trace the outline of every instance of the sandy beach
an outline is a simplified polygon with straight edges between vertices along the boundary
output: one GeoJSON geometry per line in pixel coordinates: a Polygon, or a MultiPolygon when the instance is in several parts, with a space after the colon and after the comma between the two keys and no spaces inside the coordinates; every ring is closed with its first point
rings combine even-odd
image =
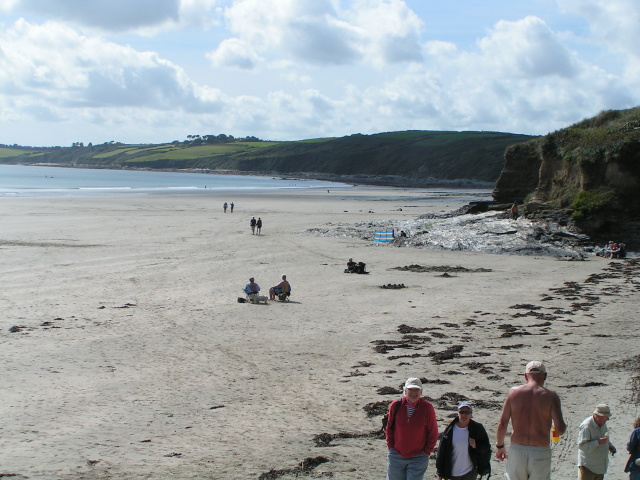
{"type": "MultiPolygon", "coordinates": [[[[386,444],[372,433],[382,425],[377,409],[400,395],[395,392],[408,376],[427,379],[425,393],[434,403],[442,432],[462,397],[474,404],[474,419],[485,425],[493,444],[499,413],[507,389],[522,382],[525,363],[535,358],[544,361],[549,371],[547,386],[559,392],[569,431],[553,449],[553,478],[577,478],[577,428],[599,402],[611,405],[610,438],[620,452],[612,459],[606,479],[624,479],[625,448],[637,410],[630,381],[640,368],[636,330],[639,318],[640,279],[636,262],[589,257],[586,261],[393,247],[347,236],[318,234],[314,229],[334,229],[337,225],[414,218],[422,214],[453,210],[468,202],[468,197],[429,198],[420,190],[357,188],[352,191],[295,191],[265,194],[211,194],[76,198],[5,198],[0,200],[1,230],[0,357],[0,475],[20,479],[295,479],[297,466],[305,459],[316,459],[317,466],[305,473],[309,478],[370,479],[385,477],[386,444]],[[236,302],[251,275],[265,292],[285,273],[292,285],[291,301],[256,305],[236,302]],[[348,257],[367,263],[368,275],[343,274],[348,257]],[[263,218],[262,236],[250,234],[250,216],[263,218]],[[344,434],[318,447],[317,435],[344,434]],[[222,212],[224,201],[236,203],[234,214],[222,212]],[[374,403],[371,417],[364,407],[374,403]],[[421,269],[397,269],[420,264],[421,269]],[[389,284],[407,288],[382,289],[389,284]]],[[[500,478],[505,466],[493,461],[494,478],[500,478]]],[[[432,460],[425,478],[437,478],[432,460]]]]}

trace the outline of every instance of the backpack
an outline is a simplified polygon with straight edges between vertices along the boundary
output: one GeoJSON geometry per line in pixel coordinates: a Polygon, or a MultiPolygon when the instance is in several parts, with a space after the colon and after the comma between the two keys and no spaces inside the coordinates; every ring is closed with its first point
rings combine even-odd
{"type": "MultiPolygon", "coordinates": [[[[381,433],[386,435],[386,433],[388,425],[388,418],[389,414],[385,413],[382,419],[382,424],[381,433]]],[[[395,401],[394,408],[393,413],[394,411],[394,418],[400,408],[402,399],[397,399],[399,400],[395,401]]]]}
{"type": "Polygon", "coordinates": [[[476,452],[476,469],[480,479],[485,475],[487,475],[487,480],[489,480],[491,476],[491,460],[492,452],[491,448],[486,452],[481,454],[476,452]]]}
{"type": "Polygon", "coordinates": [[[487,480],[489,480],[491,476],[491,467],[490,463],[491,457],[491,450],[484,454],[477,454],[477,472],[480,478],[487,474],[487,480]]]}

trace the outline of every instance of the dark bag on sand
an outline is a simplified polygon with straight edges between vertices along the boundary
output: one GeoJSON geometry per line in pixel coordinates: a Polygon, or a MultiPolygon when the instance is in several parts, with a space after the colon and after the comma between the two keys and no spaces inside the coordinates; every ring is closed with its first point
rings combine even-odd
{"type": "Polygon", "coordinates": [[[238,303],[245,303],[246,301],[246,299],[242,297],[238,297],[237,300],[238,303]]]}

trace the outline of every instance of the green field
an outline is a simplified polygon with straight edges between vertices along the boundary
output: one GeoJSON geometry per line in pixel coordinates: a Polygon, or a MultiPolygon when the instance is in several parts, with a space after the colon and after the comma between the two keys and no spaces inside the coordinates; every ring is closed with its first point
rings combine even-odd
{"type": "Polygon", "coordinates": [[[503,155],[507,146],[534,138],[529,136],[495,132],[402,131],[368,135],[358,134],[335,138],[311,138],[298,141],[275,142],[265,141],[237,141],[224,139],[219,143],[205,143],[202,138],[187,141],[153,145],[128,145],[110,142],[100,145],[40,148],[25,150],[0,146],[0,160],[4,163],[22,163],[36,155],[32,162],[91,167],[122,167],[160,169],[198,169],[225,170],[279,174],[308,173],[318,175],[377,176],[450,180],[465,179],[482,182],[495,182],[503,168],[503,155]]]}

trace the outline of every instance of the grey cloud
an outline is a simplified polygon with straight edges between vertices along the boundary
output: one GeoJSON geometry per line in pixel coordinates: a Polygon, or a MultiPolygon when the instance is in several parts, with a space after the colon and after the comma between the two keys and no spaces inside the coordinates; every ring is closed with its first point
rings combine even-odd
{"type": "Polygon", "coordinates": [[[76,97],[67,97],[66,106],[99,108],[104,107],[141,107],[164,110],[181,109],[188,111],[202,113],[219,111],[222,106],[219,102],[207,101],[198,98],[191,87],[181,84],[176,77],[176,71],[170,67],[155,66],[147,68],[125,67],[116,79],[112,74],[106,74],[100,71],[93,71],[88,74],[89,84],[86,89],[78,91],[76,97]]]}
{"type": "Polygon", "coordinates": [[[418,39],[398,36],[388,36],[381,44],[381,53],[386,63],[417,62],[421,62],[423,59],[418,39]]]}
{"type": "Polygon", "coordinates": [[[284,38],[285,45],[296,58],[313,63],[324,64],[346,64],[357,58],[358,54],[349,42],[349,34],[341,29],[320,22],[297,20],[291,24],[284,38]]]}
{"type": "Polygon", "coordinates": [[[40,15],[63,21],[72,21],[80,24],[113,31],[121,31],[157,25],[169,20],[177,20],[179,12],[179,0],[22,0],[18,5],[18,9],[24,9],[40,15]]]}

